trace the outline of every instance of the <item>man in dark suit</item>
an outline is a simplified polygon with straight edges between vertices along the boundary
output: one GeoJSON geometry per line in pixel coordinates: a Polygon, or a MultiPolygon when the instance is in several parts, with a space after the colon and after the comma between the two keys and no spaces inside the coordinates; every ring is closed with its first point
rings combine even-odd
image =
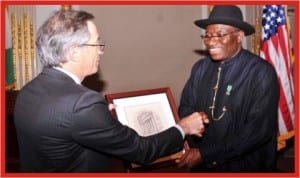
{"type": "Polygon", "coordinates": [[[42,72],[34,79],[21,89],[16,102],[14,122],[17,130],[20,153],[21,171],[30,172],[109,172],[111,168],[110,161],[112,155],[128,161],[140,164],[146,164],[162,156],[182,150],[185,134],[201,136],[204,130],[204,123],[208,120],[206,115],[196,112],[183,119],[176,125],[158,134],[147,137],[141,137],[133,130],[123,125],[117,120],[112,117],[105,100],[100,94],[81,85],[81,81],[87,76],[96,73],[98,70],[100,57],[103,53],[104,45],[101,41],[100,36],[93,20],[93,15],[82,11],[58,11],[44,23],[37,33],[36,43],[39,56],[44,68],[42,72]]]}

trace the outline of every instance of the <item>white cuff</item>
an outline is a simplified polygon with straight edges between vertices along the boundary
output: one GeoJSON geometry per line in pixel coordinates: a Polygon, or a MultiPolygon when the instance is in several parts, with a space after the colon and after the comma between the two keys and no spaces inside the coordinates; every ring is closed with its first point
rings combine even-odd
{"type": "Polygon", "coordinates": [[[185,134],[183,129],[181,127],[181,125],[180,127],[178,124],[174,125],[174,127],[176,127],[180,132],[184,140],[185,137],[185,134]]]}

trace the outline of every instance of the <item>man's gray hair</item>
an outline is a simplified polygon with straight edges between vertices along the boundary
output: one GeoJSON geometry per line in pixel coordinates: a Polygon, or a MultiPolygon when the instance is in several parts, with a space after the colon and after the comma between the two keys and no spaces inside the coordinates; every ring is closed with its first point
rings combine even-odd
{"type": "Polygon", "coordinates": [[[40,58],[41,62],[44,66],[59,66],[59,64],[67,61],[65,56],[66,52],[70,47],[77,46],[81,45],[87,42],[90,38],[90,34],[87,27],[87,21],[95,18],[92,14],[82,11],[76,11],[72,10],[68,11],[61,10],[54,13],[39,29],[37,33],[36,42],[38,54],[40,58]]]}

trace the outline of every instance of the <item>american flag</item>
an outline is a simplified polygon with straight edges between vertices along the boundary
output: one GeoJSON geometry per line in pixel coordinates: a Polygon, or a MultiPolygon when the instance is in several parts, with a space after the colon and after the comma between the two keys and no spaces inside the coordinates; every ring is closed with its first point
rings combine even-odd
{"type": "Polygon", "coordinates": [[[263,58],[273,65],[277,73],[279,81],[280,87],[280,98],[279,102],[278,115],[279,135],[283,135],[289,132],[294,130],[294,88],[291,67],[290,40],[288,33],[287,20],[285,9],[285,6],[281,5],[267,5],[263,6],[262,25],[262,41],[260,54],[262,58],[263,58]]]}

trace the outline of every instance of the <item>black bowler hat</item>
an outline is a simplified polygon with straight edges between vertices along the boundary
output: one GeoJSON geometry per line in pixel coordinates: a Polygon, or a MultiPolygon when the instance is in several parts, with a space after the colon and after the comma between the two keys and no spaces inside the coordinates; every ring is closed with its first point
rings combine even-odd
{"type": "Polygon", "coordinates": [[[215,5],[212,10],[210,14],[208,19],[206,19],[196,20],[194,23],[201,28],[206,29],[207,26],[211,24],[223,24],[232,26],[238,28],[243,31],[244,31],[246,36],[249,35],[253,34],[256,30],[250,24],[244,21],[243,20],[243,16],[241,11],[239,7],[230,5],[215,5]]]}

